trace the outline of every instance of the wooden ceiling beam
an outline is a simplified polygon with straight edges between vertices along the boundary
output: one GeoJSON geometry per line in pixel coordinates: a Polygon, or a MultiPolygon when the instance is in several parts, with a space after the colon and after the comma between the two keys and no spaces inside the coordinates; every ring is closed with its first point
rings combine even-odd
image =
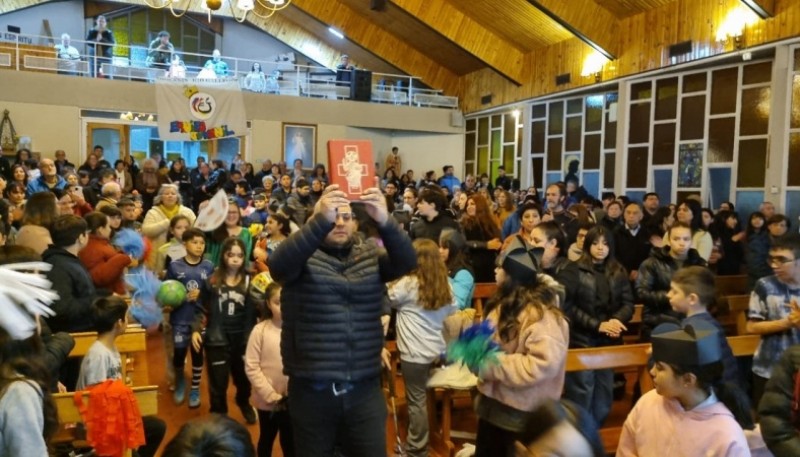
{"type": "Polygon", "coordinates": [[[619,19],[610,12],[601,6],[597,0],[571,0],[567,2],[560,0],[527,0],[532,4],[552,17],[580,39],[611,60],[617,58],[621,52],[619,40],[619,19]]]}
{"type": "Polygon", "coordinates": [[[4,14],[29,7],[34,6],[48,2],[49,0],[5,0],[0,2],[0,14],[4,14]]]}
{"type": "Polygon", "coordinates": [[[740,0],[756,14],[763,19],[766,19],[770,17],[774,17],[775,13],[775,0],[740,0]]]}
{"type": "Polygon", "coordinates": [[[389,0],[394,4],[450,40],[485,63],[500,74],[518,85],[525,83],[526,77],[523,64],[525,53],[492,31],[463,13],[446,1],[414,0],[389,0]]]}
{"type": "Polygon", "coordinates": [[[457,93],[459,88],[459,79],[457,75],[438,62],[432,59],[423,53],[409,46],[400,38],[388,32],[379,26],[365,19],[359,12],[336,0],[293,0],[292,5],[320,21],[341,30],[349,40],[368,50],[408,74],[421,78],[424,83],[436,89],[440,89],[449,94],[457,93]]]}

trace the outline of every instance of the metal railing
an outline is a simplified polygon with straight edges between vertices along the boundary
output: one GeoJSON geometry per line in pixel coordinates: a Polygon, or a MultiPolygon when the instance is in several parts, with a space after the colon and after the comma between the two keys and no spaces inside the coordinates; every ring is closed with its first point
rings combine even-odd
{"type": "MultiPolygon", "coordinates": [[[[135,81],[152,82],[158,77],[179,75],[187,78],[215,76],[203,68],[213,57],[209,55],[174,51],[182,60],[194,63],[207,62],[203,65],[191,64],[176,68],[171,73],[169,65],[148,63],[146,46],[113,45],[112,58],[94,55],[94,43],[72,39],[69,45],[76,49],[71,53],[63,53],[64,58],[60,58],[56,48],[61,44],[61,40],[43,36],[9,33],[4,33],[0,38],[0,69],[11,69],[19,71],[52,72],[68,76],[97,77],[135,81]],[[49,43],[38,45],[33,42],[49,43]]],[[[349,81],[337,81],[337,71],[323,67],[299,65],[289,60],[289,55],[282,55],[280,61],[256,60],[222,56],[221,60],[228,65],[227,77],[237,77],[243,90],[290,96],[336,99],[351,99],[351,87],[349,81]],[[251,70],[257,62],[263,71],[258,73],[251,70]]],[[[458,97],[443,95],[442,91],[422,88],[420,78],[412,76],[387,74],[374,72],[372,76],[370,102],[421,107],[458,108],[458,97]]]]}

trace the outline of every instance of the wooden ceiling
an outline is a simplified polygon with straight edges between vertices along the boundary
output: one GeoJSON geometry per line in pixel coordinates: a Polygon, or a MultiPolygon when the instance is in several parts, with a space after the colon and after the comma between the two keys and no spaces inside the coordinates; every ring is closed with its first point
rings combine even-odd
{"type": "MultiPolygon", "coordinates": [[[[465,75],[487,68],[517,85],[527,84],[532,77],[533,55],[546,48],[577,37],[608,55],[618,57],[621,52],[617,29],[622,19],[665,6],[674,0],[322,0],[293,0],[289,7],[264,20],[251,16],[248,20],[251,24],[274,36],[310,59],[334,69],[340,54],[347,53],[358,66],[378,72],[418,76],[426,84],[450,94],[459,94],[465,75]],[[329,25],[345,33],[346,39],[338,39],[327,31],[329,25]],[[370,9],[373,4],[384,4],[376,10],[370,9]]],[[[18,9],[56,0],[1,0],[0,14],[18,9]]],[[[145,0],[107,0],[119,3],[142,5],[145,0]]],[[[199,11],[199,0],[191,0],[191,11],[199,11]]],[[[226,6],[216,14],[226,14],[226,6]]]]}

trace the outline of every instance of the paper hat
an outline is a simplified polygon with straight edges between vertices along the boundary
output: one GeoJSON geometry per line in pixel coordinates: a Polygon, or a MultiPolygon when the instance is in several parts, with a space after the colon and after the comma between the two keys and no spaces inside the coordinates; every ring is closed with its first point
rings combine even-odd
{"type": "Polygon", "coordinates": [[[506,274],[519,283],[535,283],[537,275],[539,271],[539,264],[532,252],[523,247],[511,247],[504,256],[501,265],[506,274]]]}
{"type": "Polygon", "coordinates": [[[721,360],[721,350],[716,329],[710,325],[697,323],[683,327],[670,323],[658,325],[652,332],[653,359],[660,362],[678,365],[703,366],[721,360]]]}

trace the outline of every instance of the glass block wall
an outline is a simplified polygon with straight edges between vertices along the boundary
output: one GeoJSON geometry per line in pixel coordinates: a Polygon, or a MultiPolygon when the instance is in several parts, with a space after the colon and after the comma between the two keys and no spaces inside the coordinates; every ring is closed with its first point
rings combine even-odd
{"type": "Polygon", "coordinates": [[[537,187],[541,192],[546,185],[563,180],[570,171],[574,172],[590,194],[598,198],[603,190],[613,190],[617,123],[616,116],[618,97],[616,92],[571,97],[535,103],[531,107],[531,144],[528,159],[531,167],[533,182],[529,184],[537,187]]]}
{"type": "Polygon", "coordinates": [[[631,194],[654,190],[658,192],[662,202],[676,202],[691,194],[701,194],[706,205],[716,208],[723,200],[735,201],[743,213],[749,213],[764,197],[769,127],[772,61],[761,61],[629,82],[630,95],[628,106],[629,119],[624,147],[628,155],[624,172],[624,192],[631,194]]]}
{"type": "Polygon", "coordinates": [[[504,166],[506,174],[515,178],[519,178],[521,162],[522,131],[523,131],[519,116],[511,112],[471,118],[466,121],[464,176],[471,174],[478,176],[485,173],[489,176],[492,184],[497,176],[497,169],[500,165],[504,166]]]}

